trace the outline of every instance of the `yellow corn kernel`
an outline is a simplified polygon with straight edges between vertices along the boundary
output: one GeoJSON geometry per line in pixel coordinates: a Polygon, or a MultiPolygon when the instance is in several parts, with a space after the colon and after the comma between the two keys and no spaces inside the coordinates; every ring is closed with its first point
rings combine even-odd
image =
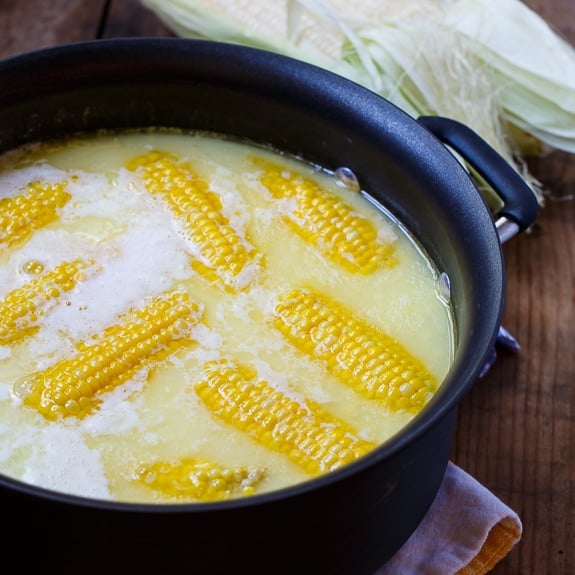
{"type": "Polygon", "coordinates": [[[358,318],[338,303],[322,295],[309,290],[295,289],[281,297],[275,309],[274,325],[292,345],[311,358],[319,360],[325,367],[327,371],[365,397],[382,401],[391,410],[412,413],[420,411],[433,395],[437,387],[436,378],[428,372],[425,366],[397,341],[373,326],[358,318]]]}
{"type": "Polygon", "coordinates": [[[295,199],[295,206],[286,217],[287,221],[301,237],[317,247],[326,258],[354,273],[369,274],[382,267],[393,267],[397,262],[393,245],[380,239],[375,225],[355,211],[353,207],[335,195],[323,189],[313,180],[288,171],[281,166],[258,158],[255,163],[263,166],[264,170],[260,176],[260,181],[275,198],[295,199]]]}
{"type": "Polygon", "coordinates": [[[40,321],[43,316],[60,303],[64,294],[74,289],[78,283],[86,279],[88,271],[95,270],[93,262],[77,259],[71,262],[63,262],[50,271],[43,274],[9,293],[4,299],[0,300],[0,345],[10,344],[36,332],[39,328],[40,321]]]}
{"type": "Polygon", "coordinates": [[[24,193],[20,195],[0,199],[0,245],[9,246],[25,240],[35,231],[55,220],[58,214],[58,210],[68,202],[71,196],[66,191],[67,182],[50,183],[35,181],[28,184],[24,193]]]}
{"type": "Polygon", "coordinates": [[[208,461],[201,461],[190,457],[176,462],[167,462],[161,461],[143,465],[136,471],[136,477],[138,481],[160,493],[171,498],[201,501],[215,501],[240,496],[247,496],[255,494],[257,486],[265,477],[267,472],[264,468],[232,467],[227,467],[208,461]]]}
{"type": "Polygon", "coordinates": [[[316,475],[333,470],[354,461],[374,448],[374,444],[359,437],[353,428],[310,401],[299,401],[283,393],[257,377],[256,371],[245,365],[222,362],[211,362],[206,367],[206,377],[195,386],[197,394],[212,413],[222,421],[235,427],[266,447],[287,457],[311,475],[316,475]]]}
{"type": "Polygon", "coordinates": [[[36,260],[29,260],[22,265],[21,270],[24,273],[30,275],[37,275],[41,274],[44,270],[44,265],[40,262],[36,260]]]}
{"type": "Polygon", "coordinates": [[[155,151],[135,158],[127,164],[128,169],[139,171],[149,192],[160,195],[167,203],[177,220],[181,223],[184,232],[193,245],[194,256],[198,258],[198,264],[192,267],[210,281],[217,277],[228,287],[239,289],[244,287],[239,275],[253,259],[255,254],[254,248],[230,224],[223,212],[220,197],[209,189],[208,183],[199,178],[190,165],[179,161],[169,154],[155,151]]]}
{"type": "Polygon", "coordinates": [[[106,329],[92,341],[78,344],[78,353],[55,364],[44,371],[32,374],[15,383],[14,392],[22,398],[24,404],[36,409],[48,419],[55,419],[61,416],[72,416],[83,417],[99,406],[100,400],[98,396],[123,384],[144,368],[151,367],[191,342],[191,329],[200,320],[201,308],[183,292],[176,291],[153,298],[147,305],[125,315],[120,322],[106,329]]]}

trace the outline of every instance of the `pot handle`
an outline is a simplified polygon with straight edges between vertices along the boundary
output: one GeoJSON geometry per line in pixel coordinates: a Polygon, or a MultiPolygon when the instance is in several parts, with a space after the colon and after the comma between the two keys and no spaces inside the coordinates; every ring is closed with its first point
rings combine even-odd
{"type": "MultiPolygon", "coordinates": [[[[482,138],[466,125],[454,120],[438,116],[421,116],[416,120],[443,143],[455,150],[465,161],[469,163],[502,199],[504,205],[498,212],[498,218],[496,225],[501,243],[505,242],[518,232],[526,229],[534,223],[538,213],[539,205],[536,196],[518,172],[482,138]]],[[[497,358],[496,348],[501,347],[514,351],[519,350],[519,343],[504,327],[500,326],[493,351],[479,377],[484,377],[497,358]]]]}
{"type": "Polygon", "coordinates": [[[524,231],[534,223],[538,213],[539,205],[536,196],[518,172],[478,134],[464,124],[448,118],[436,116],[420,116],[417,120],[419,124],[426,128],[442,142],[450,147],[463,157],[494,190],[500,197],[504,204],[497,214],[499,218],[496,224],[502,243],[520,231],[524,231]]]}

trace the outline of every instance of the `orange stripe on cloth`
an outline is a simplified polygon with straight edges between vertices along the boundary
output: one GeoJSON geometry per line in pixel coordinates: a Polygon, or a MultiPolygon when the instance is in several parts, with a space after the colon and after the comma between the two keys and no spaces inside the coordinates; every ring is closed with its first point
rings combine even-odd
{"type": "Polygon", "coordinates": [[[485,575],[511,551],[522,535],[522,525],[519,516],[493,493],[461,468],[450,462],[440,489],[427,514],[409,539],[390,560],[377,571],[376,575],[485,575]]]}
{"type": "Polygon", "coordinates": [[[521,528],[513,518],[505,517],[489,531],[486,541],[480,549],[478,553],[470,563],[458,571],[455,575],[485,575],[495,567],[511,550],[521,537],[521,528]]]}

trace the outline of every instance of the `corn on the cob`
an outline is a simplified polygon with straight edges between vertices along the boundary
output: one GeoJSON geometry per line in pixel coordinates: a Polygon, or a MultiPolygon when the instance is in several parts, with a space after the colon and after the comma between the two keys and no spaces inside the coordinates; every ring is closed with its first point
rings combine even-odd
{"type": "Polygon", "coordinates": [[[374,224],[353,210],[352,206],[336,196],[323,189],[313,180],[286,171],[282,166],[258,158],[257,163],[263,165],[263,171],[259,179],[275,198],[294,198],[296,206],[286,219],[303,238],[316,246],[328,258],[351,272],[368,274],[383,266],[390,267],[397,264],[393,244],[381,241],[378,237],[378,230],[374,224]]]}
{"type": "Polygon", "coordinates": [[[69,200],[71,196],[66,190],[67,182],[59,182],[54,184],[37,181],[33,181],[28,184],[24,193],[19,195],[0,199],[0,246],[9,246],[25,240],[35,231],[53,221],[57,218],[58,212],[69,200]]]}
{"type": "Polygon", "coordinates": [[[437,386],[436,378],[429,373],[425,366],[397,341],[368,323],[356,317],[339,303],[311,290],[295,289],[281,297],[275,309],[274,325],[290,343],[305,354],[320,361],[328,371],[363,396],[382,401],[390,410],[416,413],[427,403],[434,393],[437,386]]]}
{"type": "Polygon", "coordinates": [[[15,393],[23,398],[23,403],[36,409],[48,419],[55,419],[61,416],[73,416],[82,417],[94,410],[100,403],[99,395],[124,383],[134,376],[142,369],[164,359],[191,341],[190,329],[200,320],[201,308],[183,292],[176,291],[153,298],[147,305],[126,315],[122,321],[104,330],[95,342],[83,342],[78,345],[78,352],[75,356],[62,360],[44,371],[31,374],[16,383],[15,393]]]}
{"type": "Polygon", "coordinates": [[[176,462],[160,461],[140,466],[136,472],[136,478],[143,484],[168,497],[179,499],[191,499],[199,501],[215,501],[240,496],[247,496],[255,494],[257,486],[265,477],[267,472],[264,468],[232,467],[225,467],[216,463],[192,458],[186,458],[176,462]]]}
{"type": "Polygon", "coordinates": [[[312,402],[297,401],[258,378],[256,371],[245,365],[222,362],[211,362],[206,368],[206,377],[194,387],[199,396],[211,412],[225,423],[232,425],[271,450],[283,454],[310,474],[315,475],[330,471],[352,462],[374,448],[374,444],[359,437],[353,428],[312,402]]]}
{"type": "Polygon", "coordinates": [[[209,185],[195,174],[191,166],[166,153],[155,151],[135,158],[127,165],[130,170],[139,170],[148,190],[152,194],[159,194],[166,201],[177,220],[181,222],[185,233],[192,243],[197,260],[193,264],[193,268],[211,282],[217,277],[229,288],[242,288],[238,284],[240,272],[251,262],[255,255],[255,249],[230,224],[228,218],[222,213],[222,204],[219,196],[209,189],[209,185]]]}
{"type": "MultiPolygon", "coordinates": [[[[309,60],[315,64],[327,66],[340,59],[344,36],[335,24],[326,27],[324,18],[305,8],[302,3],[289,0],[265,2],[265,10],[266,18],[261,18],[264,5],[250,0],[174,0],[167,2],[163,0],[143,0],[144,4],[154,11],[164,22],[170,28],[180,36],[189,37],[201,36],[224,41],[250,45],[287,54],[303,60],[309,60]]],[[[357,17],[357,9],[363,7],[363,3],[354,3],[353,17],[357,17]]],[[[351,8],[350,4],[340,0],[341,9],[351,8]]]]}
{"type": "Polygon", "coordinates": [[[0,345],[13,343],[35,333],[39,328],[40,319],[47,313],[61,302],[63,294],[74,289],[78,283],[86,279],[88,273],[96,269],[93,262],[77,259],[71,262],[63,262],[50,271],[43,274],[9,293],[4,299],[0,300],[0,345]]]}

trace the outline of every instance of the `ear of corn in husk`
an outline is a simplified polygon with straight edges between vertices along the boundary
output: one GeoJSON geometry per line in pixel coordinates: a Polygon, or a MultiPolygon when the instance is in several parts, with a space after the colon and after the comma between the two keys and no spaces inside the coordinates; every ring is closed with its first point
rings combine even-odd
{"type": "Polygon", "coordinates": [[[177,34],[184,37],[199,37],[251,46],[284,54],[330,69],[379,93],[411,115],[442,115],[461,121],[471,127],[519,171],[543,204],[541,185],[530,175],[523,156],[558,149],[575,153],[575,50],[535,13],[519,0],[364,0],[353,2],[342,0],[269,0],[263,4],[247,0],[142,0],[143,4],[153,11],[177,34]]]}

